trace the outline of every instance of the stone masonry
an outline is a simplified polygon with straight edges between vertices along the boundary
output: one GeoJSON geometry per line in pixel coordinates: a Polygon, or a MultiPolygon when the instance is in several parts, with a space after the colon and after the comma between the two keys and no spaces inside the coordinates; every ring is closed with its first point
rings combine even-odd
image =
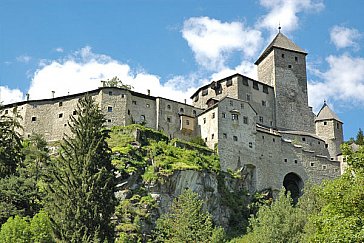
{"type": "Polygon", "coordinates": [[[255,63],[258,67],[258,81],[240,74],[236,74],[200,87],[191,97],[192,105],[154,96],[116,87],[102,87],[88,92],[42,100],[29,100],[6,105],[1,113],[11,115],[14,109],[22,116],[23,136],[27,137],[34,133],[42,134],[48,142],[59,141],[69,130],[67,123],[71,115],[76,115],[75,108],[79,99],[87,94],[94,98],[105,115],[107,126],[123,126],[135,123],[141,123],[148,127],[165,132],[171,138],[190,139],[199,135],[211,149],[217,149],[219,155],[222,170],[240,171],[249,174],[251,183],[256,190],[270,189],[279,190],[284,186],[295,196],[299,196],[306,181],[319,182],[324,179],[340,176],[340,145],[343,141],[343,123],[325,102],[317,116],[312,112],[312,108],[308,106],[306,68],[306,52],[279,32],[255,63]]]}

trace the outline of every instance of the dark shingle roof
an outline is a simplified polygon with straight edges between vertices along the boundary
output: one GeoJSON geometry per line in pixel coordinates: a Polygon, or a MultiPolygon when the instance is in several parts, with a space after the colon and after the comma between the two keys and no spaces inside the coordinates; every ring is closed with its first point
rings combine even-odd
{"type": "Polygon", "coordinates": [[[273,48],[278,48],[292,51],[300,53],[307,54],[305,51],[294,43],[284,35],[280,32],[275,36],[275,37],[273,40],[263,52],[255,63],[257,65],[271,52],[273,48]]]}
{"type": "Polygon", "coordinates": [[[318,114],[315,120],[315,121],[332,120],[336,120],[342,123],[343,123],[340,119],[336,114],[336,113],[331,110],[326,103],[325,101],[324,104],[318,114]]]}

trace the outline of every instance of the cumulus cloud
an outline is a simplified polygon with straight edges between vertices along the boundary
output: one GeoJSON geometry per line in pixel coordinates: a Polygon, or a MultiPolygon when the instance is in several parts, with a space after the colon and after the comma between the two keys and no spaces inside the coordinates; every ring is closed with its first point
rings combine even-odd
{"type": "Polygon", "coordinates": [[[31,59],[31,57],[27,55],[22,55],[17,57],[16,56],[16,60],[19,62],[24,63],[28,63],[31,59]]]}
{"type": "Polygon", "coordinates": [[[4,104],[3,105],[16,102],[23,100],[23,93],[18,89],[11,89],[7,86],[0,86],[0,104],[4,104]]]}
{"type": "Polygon", "coordinates": [[[324,72],[316,72],[322,81],[320,82],[314,82],[312,81],[308,84],[309,98],[310,105],[317,111],[322,104],[323,100],[329,100],[335,102],[340,102],[341,104],[360,105],[364,105],[364,58],[360,57],[353,57],[348,54],[344,54],[339,56],[330,55],[326,60],[329,66],[328,70],[324,72]]]}
{"type": "Polygon", "coordinates": [[[183,36],[194,53],[197,63],[208,70],[220,70],[225,68],[225,63],[228,59],[231,53],[235,51],[241,51],[245,58],[249,58],[255,56],[260,49],[262,41],[261,32],[257,30],[247,28],[242,22],[221,22],[220,20],[212,19],[208,17],[196,17],[185,20],[182,31],[183,36]]]}
{"type": "Polygon", "coordinates": [[[361,34],[357,29],[353,28],[349,28],[335,25],[331,30],[330,33],[330,37],[331,41],[338,49],[342,48],[353,47],[356,49],[358,48],[358,43],[357,45],[356,40],[360,38],[361,34]]]}
{"type": "Polygon", "coordinates": [[[64,51],[65,50],[61,47],[58,47],[54,49],[56,52],[63,53],[64,51]]]}
{"type": "Polygon", "coordinates": [[[281,25],[285,33],[290,32],[296,29],[299,25],[299,18],[298,14],[301,12],[316,11],[321,11],[324,7],[323,0],[260,0],[260,4],[267,9],[268,9],[269,13],[260,18],[257,24],[257,28],[265,28],[269,30],[276,34],[279,23],[281,25]]]}
{"type": "Polygon", "coordinates": [[[101,80],[105,80],[117,76],[121,79],[123,83],[132,85],[135,91],[143,93],[147,93],[147,89],[150,89],[153,96],[161,96],[181,101],[190,96],[190,91],[194,88],[192,83],[182,91],[174,89],[176,88],[168,83],[162,85],[158,76],[142,71],[135,72],[129,65],[120,62],[106,55],[94,53],[91,48],[87,46],[79,50],[63,59],[50,61],[46,60],[41,61],[39,69],[34,73],[28,93],[30,94],[30,99],[42,99],[52,97],[52,91],[55,91],[55,96],[60,96],[82,92],[98,88],[101,84],[101,80]]]}

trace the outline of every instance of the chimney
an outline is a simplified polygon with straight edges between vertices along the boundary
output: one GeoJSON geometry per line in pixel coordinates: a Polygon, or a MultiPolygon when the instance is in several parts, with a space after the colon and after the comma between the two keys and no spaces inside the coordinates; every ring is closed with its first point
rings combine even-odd
{"type": "Polygon", "coordinates": [[[27,93],[26,96],[26,100],[29,101],[30,97],[29,93],[27,93]]]}
{"type": "Polygon", "coordinates": [[[52,97],[53,99],[55,95],[55,91],[51,91],[52,93],[52,97]]]}
{"type": "Polygon", "coordinates": [[[186,100],[185,98],[184,101],[185,105],[187,101],[186,100]]]}
{"type": "Polygon", "coordinates": [[[147,89],[147,93],[149,97],[150,95],[150,89],[147,89]]]}
{"type": "Polygon", "coordinates": [[[102,82],[102,87],[105,87],[106,81],[103,81],[102,79],[101,84],[102,82]]]}

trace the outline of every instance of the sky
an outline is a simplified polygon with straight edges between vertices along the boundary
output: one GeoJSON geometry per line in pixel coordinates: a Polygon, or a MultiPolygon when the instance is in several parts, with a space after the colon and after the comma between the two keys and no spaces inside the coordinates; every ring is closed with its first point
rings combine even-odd
{"type": "Polygon", "coordinates": [[[344,123],[344,138],[356,137],[359,128],[364,129],[364,23],[362,15],[364,1],[346,0],[190,0],[177,1],[165,0],[0,0],[0,101],[5,104],[24,100],[27,93],[31,99],[51,98],[54,90],[57,97],[98,88],[102,81],[117,76],[125,83],[132,85],[137,92],[146,93],[149,88],[152,96],[160,96],[180,101],[188,100],[197,88],[212,81],[237,73],[256,79],[257,75],[254,63],[261,53],[278,32],[278,26],[282,26],[280,31],[308,53],[307,65],[309,104],[317,114],[325,99],[344,123]]]}

